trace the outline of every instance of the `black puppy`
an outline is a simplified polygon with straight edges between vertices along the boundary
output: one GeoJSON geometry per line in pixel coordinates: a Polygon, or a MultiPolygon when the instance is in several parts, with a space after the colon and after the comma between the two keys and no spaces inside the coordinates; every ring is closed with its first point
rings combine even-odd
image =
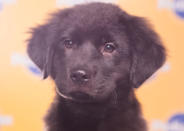
{"type": "Polygon", "coordinates": [[[141,115],[141,112],[139,104],[134,94],[134,89],[138,87],[158,69],[161,67],[165,60],[165,50],[160,41],[156,33],[148,26],[143,18],[130,15],[123,11],[115,5],[99,3],[92,3],[88,4],[80,5],[62,10],[61,10],[51,16],[53,17],[45,24],[34,29],[32,33],[33,35],[28,44],[28,54],[33,61],[44,73],[44,78],[50,76],[54,81],[56,85],[56,97],[45,119],[47,128],[48,131],[146,131],[146,125],[141,115]]]}

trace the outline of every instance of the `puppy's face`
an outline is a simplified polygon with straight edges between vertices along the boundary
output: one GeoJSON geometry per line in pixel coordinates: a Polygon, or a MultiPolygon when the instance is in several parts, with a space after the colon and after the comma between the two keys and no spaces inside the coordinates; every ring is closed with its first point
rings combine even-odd
{"type": "Polygon", "coordinates": [[[129,76],[130,66],[131,59],[127,42],[127,38],[124,31],[117,31],[118,27],[114,32],[112,26],[100,26],[94,22],[93,27],[89,26],[85,27],[76,27],[72,25],[71,27],[65,30],[65,35],[61,35],[60,41],[56,45],[54,52],[54,56],[53,67],[55,76],[55,80],[60,92],[67,96],[71,97],[74,99],[80,99],[84,100],[91,99],[103,99],[107,97],[112,94],[117,86],[117,81],[126,79],[127,81],[129,76]]]}
{"type": "Polygon", "coordinates": [[[46,24],[33,30],[33,35],[29,42],[28,49],[28,53],[31,58],[41,70],[43,70],[45,78],[49,75],[53,78],[60,93],[66,98],[69,98],[78,101],[101,101],[114,95],[123,94],[129,94],[128,89],[134,87],[138,87],[162,65],[165,59],[165,54],[163,46],[162,46],[156,33],[145,23],[144,19],[129,15],[116,6],[110,4],[92,3],[93,4],[81,5],[60,11],[54,15],[52,19],[46,24]]]}

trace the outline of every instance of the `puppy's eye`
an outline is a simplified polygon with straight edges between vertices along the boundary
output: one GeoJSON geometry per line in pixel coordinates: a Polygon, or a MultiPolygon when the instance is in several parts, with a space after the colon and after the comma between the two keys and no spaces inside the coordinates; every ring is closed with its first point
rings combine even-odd
{"type": "Polygon", "coordinates": [[[64,40],[64,43],[65,47],[69,49],[73,47],[73,45],[74,45],[72,40],[68,39],[64,40]]]}
{"type": "Polygon", "coordinates": [[[115,50],[115,46],[114,43],[113,43],[109,42],[111,43],[106,43],[103,49],[103,52],[107,53],[111,53],[115,50]]]}

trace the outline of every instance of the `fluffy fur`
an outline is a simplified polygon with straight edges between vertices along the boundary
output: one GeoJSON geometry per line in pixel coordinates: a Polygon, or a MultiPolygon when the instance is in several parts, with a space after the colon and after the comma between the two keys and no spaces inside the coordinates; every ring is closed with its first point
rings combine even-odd
{"type": "Polygon", "coordinates": [[[28,54],[33,61],[44,73],[44,78],[50,76],[54,81],[58,91],[51,107],[45,119],[48,131],[146,131],[146,125],[141,115],[141,112],[139,104],[134,94],[134,89],[138,87],[158,69],[161,67],[165,60],[165,50],[158,36],[150,27],[144,19],[139,17],[130,15],[116,6],[111,4],[97,3],[89,3],[91,4],[78,5],[74,7],[61,10],[53,14],[51,19],[45,24],[37,27],[33,30],[31,39],[29,40],[28,49],[28,54]]]}

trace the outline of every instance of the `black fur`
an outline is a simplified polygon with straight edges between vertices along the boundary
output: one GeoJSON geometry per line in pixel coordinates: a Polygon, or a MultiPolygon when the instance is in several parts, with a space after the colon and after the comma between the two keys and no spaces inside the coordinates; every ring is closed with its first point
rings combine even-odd
{"type": "Polygon", "coordinates": [[[53,17],[45,24],[33,29],[32,35],[28,45],[28,54],[33,61],[44,73],[44,78],[50,76],[55,82],[58,91],[67,97],[63,97],[57,92],[55,99],[45,119],[46,125],[48,131],[146,131],[146,125],[141,115],[141,112],[139,104],[134,94],[134,88],[137,88],[159,68],[161,67],[165,60],[165,50],[157,35],[150,27],[143,18],[130,15],[123,11],[118,7],[112,4],[94,3],[79,5],[72,8],[61,10],[51,16],[53,17]],[[79,72],[77,76],[75,71],[79,72]]]}

